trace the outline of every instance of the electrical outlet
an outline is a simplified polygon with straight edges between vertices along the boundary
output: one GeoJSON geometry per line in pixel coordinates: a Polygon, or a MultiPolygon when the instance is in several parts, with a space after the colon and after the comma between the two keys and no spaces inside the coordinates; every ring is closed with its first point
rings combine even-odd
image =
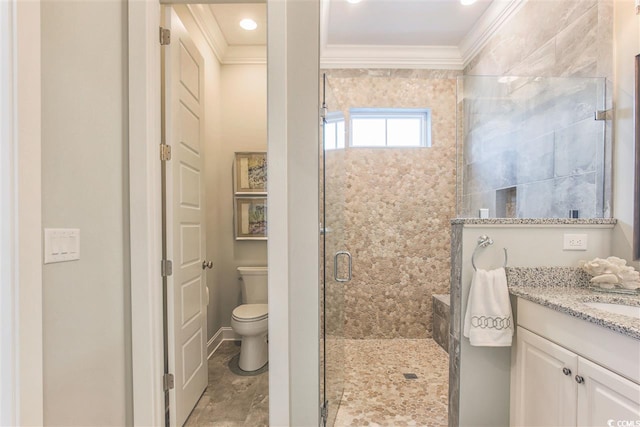
{"type": "Polygon", "coordinates": [[[563,250],[588,250],[588,238],[587,234],[564,234],[564,243],[563,250]]]}

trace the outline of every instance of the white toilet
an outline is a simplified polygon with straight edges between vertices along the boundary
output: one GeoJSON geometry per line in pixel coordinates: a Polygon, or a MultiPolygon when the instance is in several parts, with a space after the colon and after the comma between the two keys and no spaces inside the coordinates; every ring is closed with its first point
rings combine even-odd
{"type": "Polygon", "coordinates": [[[267,267],[238,267],[241,278],[242,305],[235,308],[232,313],[231,326],[236,333],[242,336],[239,364],[240,369],[244,371],[255,371],[264,366],[268,360],[268,350],[267,335],[268,329],[267,278],[267,267]]]}

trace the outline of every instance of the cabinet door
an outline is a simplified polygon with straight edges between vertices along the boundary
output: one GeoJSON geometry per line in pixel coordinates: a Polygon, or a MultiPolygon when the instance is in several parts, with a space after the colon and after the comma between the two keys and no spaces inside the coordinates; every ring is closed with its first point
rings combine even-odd
{"type": "MultiPolygon", "coordinates": [[[[583,358],[579,358],[578,367],[578,373],[582,379],[578,387],[578,425],[586,427],[593,426],[622,425],[616,422],[620,421],[637,423],[640,418],[640,386],[598,365],[583,358]]],[[[637,425],[635,424],[623,424],[627,425],[637,425]]]]}
{"type": "Polygon", "coordinates": [[[515,414],[513,421],[516,426],[576,426],[577,384],[574,378],[578,366],[578,356],[571,352],[525,329],[518,326],[516,344],[516,378],[514,394],[515,414]]]}

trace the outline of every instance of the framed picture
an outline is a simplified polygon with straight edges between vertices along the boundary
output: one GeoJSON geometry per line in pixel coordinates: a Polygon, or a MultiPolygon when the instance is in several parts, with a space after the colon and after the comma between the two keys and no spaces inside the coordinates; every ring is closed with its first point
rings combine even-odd
{"type": "Polygon", "coordinates": [[[235,236],[236,240],[267,240],[267,197],[236,197],[234,205],[235,229],[235,236]]]}
{"type": "Polygon", "coordinates": [[[236,195],[241,194],[266,194],[267,190],[267,157],[266,152],[237,152],[235,155],[234,191],[236,195]]]}

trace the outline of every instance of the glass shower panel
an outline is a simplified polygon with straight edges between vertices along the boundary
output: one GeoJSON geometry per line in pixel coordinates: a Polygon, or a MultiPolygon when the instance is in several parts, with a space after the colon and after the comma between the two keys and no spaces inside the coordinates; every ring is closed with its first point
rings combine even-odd
{"type": "Polygon", "coordinates": [[[321,126],[321,140],[323,144],[320,148],[321,216],[321,277],[321,345],[320,354],[321,404],[326,410],[326,425],[333,426],[344,388],[344,370],[345,360],[344,337],[344,290],[345,282],[343,278],[350,277],[350,263],[345,262],[346,246],[344,217],[345,201],[345,137],[344,114],[337,103],[328,80],[325,77],[323,94],[325,117],[321,126]]]}
{"type": "Polygon", "coordinates": [[[507,218],[568,218],[572,212],[582,218],[603,217],[608,210],[607,179],[605,175],[607,158],[605,151],[607,147],[606,120],[596,120],[596,112],[605,110],[606,101],[606,80],[599,78],[514,77],[461,76],[457,83],[457,150],[457,217],[477,217],[480,208],[489,209],[490,217],[507,218]]]}

